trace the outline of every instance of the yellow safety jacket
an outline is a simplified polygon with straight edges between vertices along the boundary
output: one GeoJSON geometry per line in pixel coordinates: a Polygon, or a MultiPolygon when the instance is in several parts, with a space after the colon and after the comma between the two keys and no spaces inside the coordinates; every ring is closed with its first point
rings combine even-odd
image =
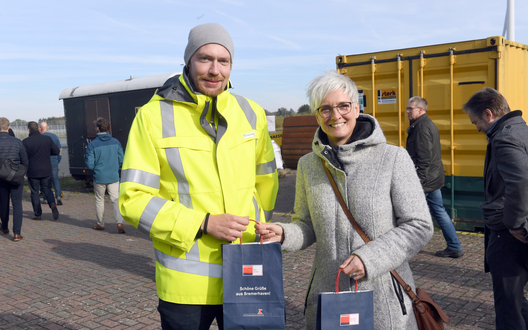
{"type": "MultiPolygon", "coordinates": [[[[206,213],[215,214],[228,213],[264,222],[271,218],[278,188],[278,179],[273,148],[270,139],[264,110],[254,102],[226,91],[213,98],[192,91],[187,76],[183,74],[169,79],[165,84],[137,114],[130,131],[121,174],[119,208],[125,220],[152,238],[155,251],[157,292],[160,299],[170,302],[184,304],[222,304],[222,264],[221,245],[229,243],[208,235],[197,238],[206,213]]],[[[244,242],[257,240],[254,228],[251,221],[243,235],[244,242]]]]}

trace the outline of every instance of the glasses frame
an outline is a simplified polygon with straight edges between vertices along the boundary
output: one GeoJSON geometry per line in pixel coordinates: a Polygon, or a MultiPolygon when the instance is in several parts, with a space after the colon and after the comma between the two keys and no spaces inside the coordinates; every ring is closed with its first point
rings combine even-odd
{"type": "Polygon", "coordinates": [[[345,115],[351,112],[353,107],[353,104],[356,102],[342,102],[335,106],[329,106],[327,105],[317,108],[316,111],[322,118],[328,118],[332,115],[334,110],[337,108],[338,113],[341,115],[345,115]],[[320,110],[324,107],[332,107],[332,112],[330,112],[328,116],[323,116],[320,110]],[[350,107],[348,111],[344,113],[339,110],[339,106],[343,104],[349,104],[349,108],[350,107]]]}

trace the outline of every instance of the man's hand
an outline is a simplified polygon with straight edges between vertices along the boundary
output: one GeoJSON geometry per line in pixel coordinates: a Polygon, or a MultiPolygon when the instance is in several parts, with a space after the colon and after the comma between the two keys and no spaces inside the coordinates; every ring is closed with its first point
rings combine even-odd
{"type": "Polygon", "coordinates": [[[527,235],[526,229],[522,228],[524,229],[514,230],[509,230],[510,233],[517,239],[524,243],[525,243],[525,239],[526,233],[527,235]]]}
{"type": "MultiPolygon", "coordinates": [[[[237,216],[230,214],[226,213],[224,214],[214,215],[210,215],[209,218],[207,228],[207,233],[219,239],[229,241],[234,241],[238,238],[242,237],[242,232],[246,230],[247,226],[249,223],[249,216],[243,217],[237,216]]],[[[204,223],[202,223],[201,229],[204,230],[204,223]]]]}

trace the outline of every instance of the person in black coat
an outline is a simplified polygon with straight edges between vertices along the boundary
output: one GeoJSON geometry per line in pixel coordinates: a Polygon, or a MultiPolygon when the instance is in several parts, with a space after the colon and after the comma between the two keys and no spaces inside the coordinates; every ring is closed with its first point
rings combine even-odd
{"type": "Polygon", "coordinates": [[[38,125],[35,121],[28,122],[29,137],[23,140],[23,143],[26,148],[29,160],[29,166],[27,174],[29,186],[31,191],[31,200],[34,212],[34,216],[33,220],[41,220],[42,212],[39,195],[39,190],[42,191],[52,211],[53,219],[57,220],[59,216],[59,212],[51,188],[51,183],[52,169],[50,155],[59,155],[60,150],[49,136],[41,135],[38,129],[38,125]]]}
{"type": "Polygon", "coordinates": [[[427,115],[427,102],[424,98],[415,96],[409,99],[408,106],[406,110],[410,122],[410,126],[407,130],[408,135],[406,143],[406,148],[414,163],[419,178],[422,185],[431,214],[436,220],[441,230],[447,245],[446,249],[435,252],[437,257],[445,257],[458,258],[464,255],[462,247],[457,236],[456,230],[451,220],[444,207],[442,197],[441,189],[444,185],[445,177],[441,154],[440,134],[438,129],[434,123],[427,115]]]}
{"type": "Polygon", "coordinates": [[[496,329],[528,329],[528,301],[524,295],[524,289],[528,281],[528,127],[520,110],[511,111],[507,101],[502,94],[492,88],[485,88],[473,95],[463,107],[463,111],[467,113],[471,123],[475,125],[478,131],[486,134],[488,142],[484,167],[484,182],[485,202],[480,206],[485,227],[484,253],[485,271],[491,273],[496,321],[496,329]]]}
{"type": "MultiPolygon", "coordinates": [[[[23,184],[18,185],[7,182],[0,179],[0,218],[2,223],[0,231],[5,235],[9,234],[8,224],[9,218],[9,202],[11,198],[13,209],[13,226],[14,242],[19,241],[24,238],[21,236],[22,218],[22,202],[23,184]]],[[[10,130],[8,118],[0,117],[0,158],[8,159],[17,164],[21,164],[27,167],[29,162],[25,147],[21,141],[7,133],[10,130]]]]}

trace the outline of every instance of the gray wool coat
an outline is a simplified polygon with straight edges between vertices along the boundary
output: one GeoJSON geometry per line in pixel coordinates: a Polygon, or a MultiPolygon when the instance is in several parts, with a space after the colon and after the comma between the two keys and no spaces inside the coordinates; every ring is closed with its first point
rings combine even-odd
{"type": "MultiPolygon", "coordinates": [[[[366,276],[358,282],[360,290],[374,290],[374,307],[375,329],[380,330],[398,329],[405,330],[418,329],[410,298],[403,292],[407,315],[403,315],[401,306],[396,295],[389,271],[394,269],[415,290],[415,285],[408,261],[428,243],[433,233],[433,225],[422,187],[411,159],[404,148],[388,145],[376,118],[362,113],[357,122],[368,121],[372,130],[368,137],[338,147],[336,155],[342,166],[342,171],[328,161],[331,147],[323,143],[326,136],[319,127],[312,143],[313,152],[302,157],[298,164],[294,213],[291,224],[278,224],[284,228],[283,250],[292,251],[304,249],[317,242],[316,252],[306,296],[305,311],[307,329],[315,329],[318,292],[333,292],[336,275],[340,265],[352,254],[359,256],[365,266],[366,276]],[[343,197],[355,219],[372,241],[366,244],[353,227],[338,202],[320,160],[322,156],[336,182],[343,197]]],[[[355,281],[346,276],[340,276],[340,291],[352,291],[355,281]]]]}

